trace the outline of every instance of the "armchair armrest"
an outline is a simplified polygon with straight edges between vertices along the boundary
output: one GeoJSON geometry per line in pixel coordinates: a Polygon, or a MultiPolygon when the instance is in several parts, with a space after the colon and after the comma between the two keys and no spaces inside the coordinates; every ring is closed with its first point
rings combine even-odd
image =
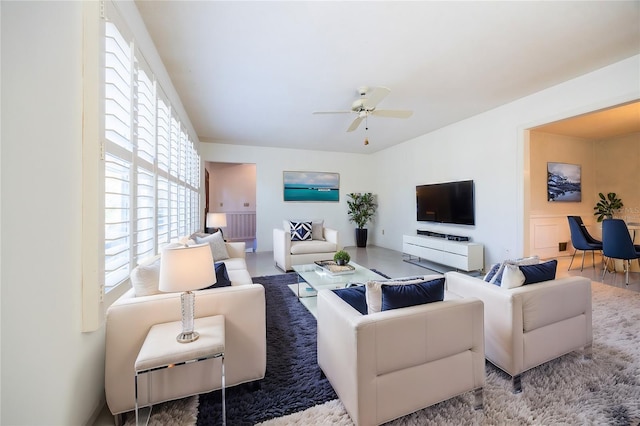
{"type": "Polygon", "coordinates": [[[336,250],[340,250],[339,239],[339,233],[337,230],[330,228],[325,227],[323,230],[325,240],[332,243],[336,244],[336,250]]]}
{"type": "Polygon", "coordinates": [[[290,234],[283,229],[277,228],[273,228],[273,244],[274,260],[277,266],[286,271],[291,269],[290,259],[291,247],[291,243],[290,234]]]}

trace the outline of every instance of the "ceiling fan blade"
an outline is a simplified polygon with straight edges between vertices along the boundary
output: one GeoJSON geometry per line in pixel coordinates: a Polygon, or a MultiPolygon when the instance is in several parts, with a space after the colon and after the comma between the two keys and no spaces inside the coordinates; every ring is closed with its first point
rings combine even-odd
{"type": "Polygon", "coordinates": [[[366,97],[363,101],[363,105],[368,109],[372,109],[390,93],[390,89],[383,87],[376,87],[369,93],[367,93],[366,97]]]}
{"type": "Polygon", "coordinates": [[[413,111],[407,110],[377,110],[377,109],[370,113],[373,115],[385,117],[398,118],[409,118],[413,113],[413,111]]]}
{"type": "Polygon", "coordinates": [[[359,125],[362,121],[364,118],[365,117],[358,116],[352,123],[348,129],[347,128],[347,132],[351,132],[357,129],[359,125]]]}
{"type": "Polygon", "coordinates": [[[314,114],[338,114],[349,113],[353,113],[353,111],[315,111],[311,113],[314,114]]]}

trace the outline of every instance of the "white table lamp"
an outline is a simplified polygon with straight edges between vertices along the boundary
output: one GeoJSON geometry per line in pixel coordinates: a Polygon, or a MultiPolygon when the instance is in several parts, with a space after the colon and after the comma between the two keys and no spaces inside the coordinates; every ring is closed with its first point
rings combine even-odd
{"type": "Polygon", "coordinates": [[[206,228],[212,228],[219,229],[222,235],[222,228],[227,226],[227,222],[226,213],[207,213],[206,218],[206,228]]]}
{"type": "Polygon", "coordinates": [[[176,338],[179,343],[186,343],[197,340],[199,336],[194,329],[194,315],[195,295],[192,290],[202,289],[216,283],[214,262],[209,244],[201,244],[176,248],[167,248],[162,251],[160,271],[159,290],[165,292],[183,292],[181,296],[182,316],[182,331],[176,338]]]}

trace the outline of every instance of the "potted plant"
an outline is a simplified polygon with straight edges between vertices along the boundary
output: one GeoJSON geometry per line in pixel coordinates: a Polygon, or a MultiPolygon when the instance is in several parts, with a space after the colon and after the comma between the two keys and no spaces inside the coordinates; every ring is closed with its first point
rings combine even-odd
{"type": "Polygon", "coordinates": [[[373,194],[369,192],[367,193],[350,193],[346,195],[350,198],[347,200],[349,220],[356,223],[356,241],[357,247],[366,247],[367,241],[368,231],[365,227],[374,215],[377,207],[373,194]]]}
{"type": "Polygon", "coordinates": [[[346,265],[350,260],[350,254],[343,250],[341,250],[336,252],[333,259],[336,263],[336,264],[341,266],[346,265]]]}
{"type": "Polygon", "coordinates": [[[616,211],[622,208],[623,206],[622,200],[617,197],[616,193],[611,192],[605,197],[602,192],[598,194],[600,199],[594,208],[594,215],[597,216],[597,222],[601,222],[605,219],[611,219],[616,211]]]}

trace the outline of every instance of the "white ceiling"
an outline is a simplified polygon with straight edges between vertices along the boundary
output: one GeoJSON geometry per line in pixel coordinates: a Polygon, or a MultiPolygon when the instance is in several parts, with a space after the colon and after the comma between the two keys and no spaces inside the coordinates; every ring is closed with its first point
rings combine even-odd
{"type": "Polygon", "coordinates": [[[380,150],[640,53],[640,1],[491,2],[309,1],[135,1],[194,127],[201,141],[363,153],[380,150]],[[377,106],[383,109],[411,109],[415,113],[408,119],[369,117],[367,136],[371,144],[364,146],[365,123],[352,133],[345,132],[355,115],[312,115],[313,110],[349,110],[360,86],[387,86],[392,92],[377,106]]]}

